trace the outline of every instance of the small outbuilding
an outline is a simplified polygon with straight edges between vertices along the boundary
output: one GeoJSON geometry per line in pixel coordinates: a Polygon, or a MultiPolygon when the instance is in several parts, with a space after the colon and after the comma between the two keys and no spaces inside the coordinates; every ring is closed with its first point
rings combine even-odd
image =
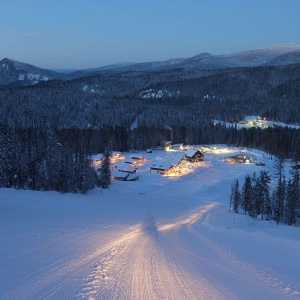
{"type": "Polygon", "coordinates": [[[136,174],[136,172],[133,172],[119,171],[120,170],[116,171],[115,170],[111,172],[111,178],[112,180],[127,181],[135,181],[139,179],[139,178],[136,174]]]}
{"type": "Polygon", "coordinates": [[[134,160],[141,161],[145,161],[146,160],[145,156],[132,156],[131,158],[134,160]]]}
{"type": "Polygon", "coordinates": [[[172,149],[177,150],[183,150],[183,144],[181,143],[179,144],[174,144],[172,145],[172,149]]]}
{"type": "Polygon", "coordinates": [[[241,154],[237,155],[231,156],[225,158],[224,160],[225,162],[234,163],[254,163],[255,161],[256,160],[252,157],[241,154]]]}
{"type": "Polygon", "coordinates": [[[171,149],[172,149],[172,142],[170,141],[164,141],[163,140],[162,145],[163,150],[168,151],[171,149]]]}
{"type": "Polygon", "coordinates": [[[129,178],[129,173],[126,172],[118,171],[113,170],[111,173],[111,179],[114,180],[118,180],[123,181],[127,180],[128,176],[129,178]]]}
{"type": "Polygon", "coordinates": [[[135,174],[129,174],[129,175],[126,179],[126,181],[135,181],[139,179],[139,178],[140,177],[135,174]]]}

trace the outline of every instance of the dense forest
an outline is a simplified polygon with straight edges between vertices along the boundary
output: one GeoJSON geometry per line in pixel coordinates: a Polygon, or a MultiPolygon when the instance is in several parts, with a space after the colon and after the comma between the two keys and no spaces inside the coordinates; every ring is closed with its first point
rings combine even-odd
{"type": "Polygon", "coordinates": [[[103,153],[109,144],[112,150],[125,151],[132,149],[145,149],[159,145],[165,140],[170,140],[174,143],[197,144],[211,144],[222,143],[230,145],[262,149],[272,155],[290,158],[300,152],[300,130],[286,127],[239,129],[234,123],[240,120],[246,115],[260,115],[275,121],[300,124],[300,64],[283,66],[208,70],[190,70],[178,69],[150,72],[129,72],[117,74],[108,73],[66,81],[55,80],[24,87],[8,86],[0,88],[0,186],[44,190],[55,190],[63,192],[85,192],[94,186],[101,184],[91,167],[90,154],[103,153]],[[233,123],[230,127],[212,121],[217,119],[233,123]]]}

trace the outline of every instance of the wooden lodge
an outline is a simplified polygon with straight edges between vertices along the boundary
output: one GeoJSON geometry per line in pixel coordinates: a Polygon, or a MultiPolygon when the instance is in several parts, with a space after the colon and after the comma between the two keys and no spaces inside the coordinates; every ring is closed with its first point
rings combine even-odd
{"type": "Polygon", "coordinates": [[[173,172],[176,172],[177,167],[179,167],[184,158],[180,158],[178,159],[174,159],[167,161],[156,163],[155,163],[150,166],[150,173],[153,171],[155,171],[160,174],[165,175],[169,174],[173,172]]]}
{"type": "Polygon", "coordinates": [[[188,150],[185,153],[185,159],[188,161],[192,162],[196,162],[203,161],[204,159],[204,154],[198,149],[192,148],[188,150]]]}

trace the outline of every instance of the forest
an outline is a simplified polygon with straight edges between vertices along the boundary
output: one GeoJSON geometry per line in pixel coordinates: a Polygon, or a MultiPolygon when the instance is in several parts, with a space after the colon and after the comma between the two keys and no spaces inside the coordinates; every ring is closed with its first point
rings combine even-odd
{"type": "Polygon", "coordinates": [[[290,158],[300,155],[300,130],[287,127],[283,127],[239,129],[234,123],[240,120],[246,115],[261,115],[271,120],[289,123],[300,124],[300,64],[293,65],[211,70],[190,70],[178,69],[150,72],[128,72],[117,74],[108,73],[66,81],[54,80],[30,86],[7,86],[0,88],[0,186],[39,190],[54,190],[62,192],[77,192],[86,193],[88,189],[101,184],[91,166],[90,155],[103,152],[110,145],[111,150],[124,151],[135,149],[146,149],[161,145],[162,141],[167,140],[177,143],[201,145],[218,144],[226,144],[230,146],[247,147],[264,150],[272,156],[290,158]],[[214,123],[215,119],[233,123],[231,127],[214,123]]]}

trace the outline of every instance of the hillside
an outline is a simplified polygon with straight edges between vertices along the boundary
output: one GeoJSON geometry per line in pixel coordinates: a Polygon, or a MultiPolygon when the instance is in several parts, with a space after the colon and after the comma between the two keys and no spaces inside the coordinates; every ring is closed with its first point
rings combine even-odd
{"type": "Polygon", "coordinates": [[[169,126],[190,126],[191,114],[204,121],[215,119],[232,122],[240,120],[242,115],[260,115],[272,120],[288,123],[299,123],[300,109],[298,98],[299,96],[300,64],[284,66],[268,66],[248,68],[235,68],[219,70],[187,70],[177,69],[169,71],[144,72],[134,72],[118,74],[105,74],[86,77],[68,81],[50,81],[27,87],[8,87],[0,89],[0,116],[2,121],[22,127],[46,127],[69,128],[75,126],[86,128],[90,127],[94,128],[108,125],[129,127],[134,120],[139,117],[141,125],[152,126],[168,123],[169,126]]]}
{"type": "Polygon", "coordinates": [[[22,86],[30,85],[45,81],[56,79],[65,79],[66,77],[65,75],[50,70],[44,69],[39,68],[32,65],[16,61],[6,58],[5,58],[0,61],[0,86],[3,85],[3,86],[8,85],[17,86],[21,85],[22,86]]]}
{"type": "MultiPolygon", "coordinates": [[[[235,179],[244,180],[245,175],[265,169],[273,172],[273,161],[268,159],[268,155],[259,151],[244,150],[244,154],[253,156],[266,164],[264,168],[249,164],[227,164],[221,160],[226,156],[241,152],[236,148],[219,147],[216,151],[205,153],[205,162],[187,165],[181,176],[169,177],[149,172],[149,166],[183,154],[179,152],[164,152],[156,150],[152,153],[138,152],[147,159],[138,169],[139,180],[134,182],[113,182],[109,190],[94,189],[85,196],[76,194],[59,194],[55,192],[36,192],[2,188],[0,198],[1,282],[0,299],[144,299],[149,298],[170,299],[298,299],[300,294],[299,256],[300,248],[299,228],[277,225],[272,221],[263,221],[240,214],[228,213],[230,186],[235,179]]],[[[122,153],[127,157],[131,153],[122,153]]]]}

